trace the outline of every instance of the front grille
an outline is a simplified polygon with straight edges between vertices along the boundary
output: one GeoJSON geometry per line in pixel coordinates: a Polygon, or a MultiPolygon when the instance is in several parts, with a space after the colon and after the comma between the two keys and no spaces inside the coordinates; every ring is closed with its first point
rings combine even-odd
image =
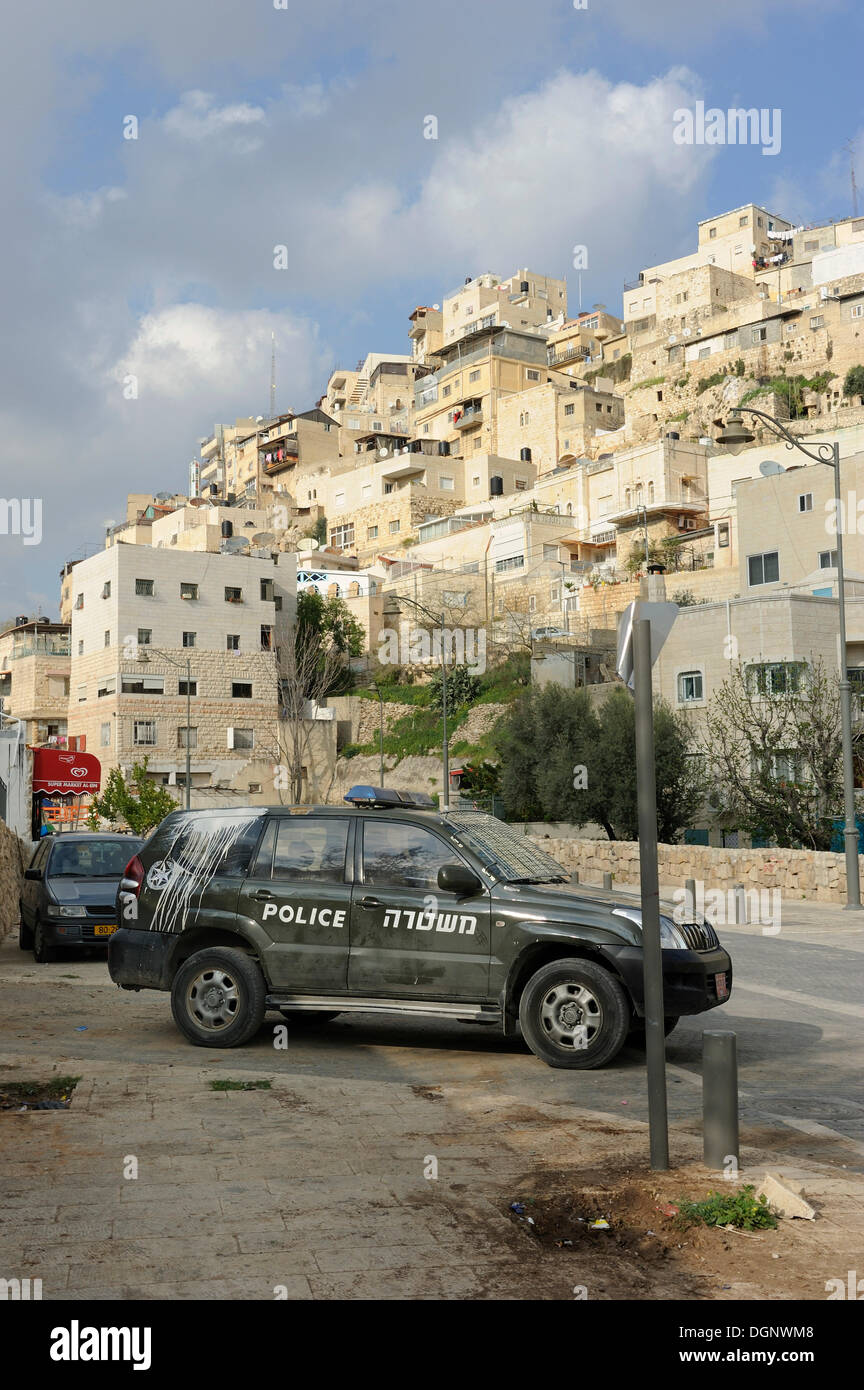
{"type": "Polygon", "coordinates": [[[86,911],[89,917],[98,918],[110,918],[115,912],[114,904],[97,904],[99,905],[87,904],[86,911]]]}
{"type": "Polygon", "coordinates": [[[676,927],[692,951],[708,951],[717,949],[719,945],[719,939],[713,927],[708,923],[675,923],[676,927]]]}

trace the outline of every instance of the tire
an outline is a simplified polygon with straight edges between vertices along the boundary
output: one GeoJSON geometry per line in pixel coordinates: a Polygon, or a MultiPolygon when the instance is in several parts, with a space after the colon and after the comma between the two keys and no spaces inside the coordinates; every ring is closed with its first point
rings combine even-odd
{"type": "Polygon", "coordinates": [[[226,947],[203,949],[188,958],[175,975],[171,991],[172,1014],[180,1031],[195,1045],[216,1048],[241,1047],[252,1038],[262,1026],[266,1008],[266,989],[263,976],[257,964],[243,951],[226,947]]]}
{"type": "Polygon", "coordinates": [[[592,961],[565,957],[541,967],[527,982],[520,999],[519,1018],[523,1038],[533,1053],[554,1068],[593,1069],[609,1063],[625,1044],[632,1017],[630,1004],[620,983],[610,972],[592,961]]]}
{"type": "Polygon", "coordinates": [[[22,912],[20,912],[19,939],[19,948],[23,951],[30,951],[33,947],[33,930],[26,926],[22,912]]]}
{"type": "Polygon", "coordinates": [[[40,964],[50,963],[56,960],[56,948],[46,940],[44,928],[41,922],[37,919],[34,928],[32,947],[35,961],[40,964]]]}
{"type": "MultiPolygon", "coordinates": [[[[644,1019],[633,1020],[626,1042],[631,1046],[644,1048],[646,1033],[644,1019]]],[[[668,1037],[678,1024],[681,1019],[677,1016],[666,1016],[664,1020],[664,1036],[668,1037]]]]}

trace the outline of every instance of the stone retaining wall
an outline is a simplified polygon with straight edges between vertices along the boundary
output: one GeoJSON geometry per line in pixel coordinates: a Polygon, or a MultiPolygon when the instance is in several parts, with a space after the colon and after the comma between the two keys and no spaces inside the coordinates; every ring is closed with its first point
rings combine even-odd
{"type": "MultiPolygon", "coordinates": [[[[841,904],[845,902],[845,877],[844,856],[839,853],[781,849],[757,850],[662,844],[658,847],[659,878],[661,885],[683,886],[687,877],[703,882],[706,892],[714,890],[725,892],[740,883],[747,889],[779,889],[784,897],[841,904]]],[[[566,869],[578,871],[585,883],[601,883],[603,873],[612,872],[613,881],[623,886],[639,886],[639,847],[637,842],[551,838],[535,834],[529,837],[534,843],[554,856],[566,869]]]]}
{"type": "Polygon", "coordinates": [[[0,941],[4,938],[13,927],[17,926],[19,919],[19,904],[24,865],[29,861],[30,849],[5,823],[0,822],[0,941]]]}

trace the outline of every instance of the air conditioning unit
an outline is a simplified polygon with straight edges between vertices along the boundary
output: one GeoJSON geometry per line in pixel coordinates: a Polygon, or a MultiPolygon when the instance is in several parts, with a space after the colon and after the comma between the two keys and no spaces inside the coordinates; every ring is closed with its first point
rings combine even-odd
{"type": "Polygon", "coordinates": [[[687,337],[691,336],[691,331],[688,327],[683,330],[683,337],[687,337]]]}
{"type": "Polygon", "coordinates": [[[176,771],[171,771],[168,775],[168,786],[176,786],[177,782],[177,775],[176,771]]]}

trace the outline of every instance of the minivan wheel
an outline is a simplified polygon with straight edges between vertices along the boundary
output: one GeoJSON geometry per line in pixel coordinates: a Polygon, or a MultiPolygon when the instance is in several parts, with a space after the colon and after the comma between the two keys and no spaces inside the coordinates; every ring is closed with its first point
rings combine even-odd
{"type": "Polygon", "coordinates": [[[576,1069],[591,1069],[605,1065],[615,1057],[626,1041],[631,1019],[630,1006],[622,986],[609,971],[589,960],[564,958],[543,966],[527,982],[520,999],[519,1018],[522,1035],[532,1052],[553,1067],[576,1069]]]}
{"type": "Polygon", "coordinates": [[[56,951],[53,945],[49,944],[42,923],[37,920],[34,930],[33,939],[33,952],[35,961],[40,964],[53,962],[56,958],[56,951]]]}
{"type": "Polygon", "coordinates": [[[266,991],[264,979],[258,965],[243,952],[232,948],[215,947],[199,951],[186,960],[175,976],[171,991],[172,1013],[178,1028],[193,1043],[200,1046],[222,1048],[242,1046],[258,1031],[263,1021],[266,1007],[266,991]]]}

